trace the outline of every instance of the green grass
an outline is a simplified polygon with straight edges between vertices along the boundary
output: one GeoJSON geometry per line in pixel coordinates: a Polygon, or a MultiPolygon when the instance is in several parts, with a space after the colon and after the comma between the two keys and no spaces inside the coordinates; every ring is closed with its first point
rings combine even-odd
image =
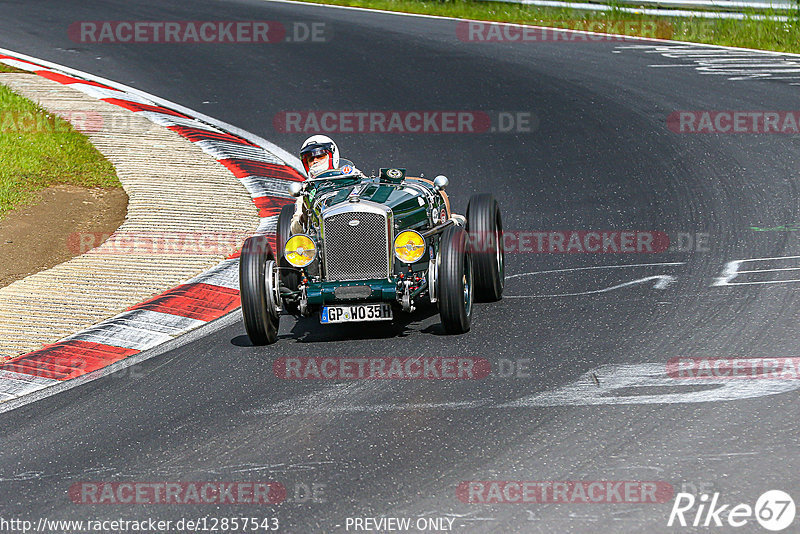
{"type": "Polygon", "coordinates": [[[28,73],[27,71],[6,65],[2,63],[0,63],[0,73],[28,73]]]}
{"type": "MultiPolygon", "coordinates": [[[[789,22],[751,20],[715,20],[711,19],[654,16],[624,12],[614,9],[604,12],[596,12],[563,8],[548,8],[515,4],[469,0],[426,1],[422,0],[306,0],[331,4],[490,21],[520,23],[571,29],[588,29],[592,31],[645,36],[711,44],[800,53],[800,16],[797,12],[789,22]]],[[[775,13],[763,12],[768,15],[775,13]]]]}
{"type": "Polygon", "coordinates": [[[65,184],[87,187],[116,187],[121,185],[111,164],[96,149],[83,134],[75,130],[65,121],[48,113],[32,102],[17,95],[4,86],[0,85],[0,218],[14,207],[31,202],[35,197],[35,192],[52,185],[65,184]]]}

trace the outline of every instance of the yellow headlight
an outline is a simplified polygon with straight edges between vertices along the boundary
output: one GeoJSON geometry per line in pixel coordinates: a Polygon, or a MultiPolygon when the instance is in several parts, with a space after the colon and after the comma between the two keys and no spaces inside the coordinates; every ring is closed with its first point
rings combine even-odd
{"type": "Polygon", "coordinates": [[[395,256],[401,261],[409,264],[414,263],[424,256],[426,249],[425,239],[418,232],[411,230],[401,232],[395,239],[394,246],[395,256]]]}
{"type": "Polygon", "coordinates": [[[291,237],[286,243],[284,249],[284,256],[289,263],[296,267],[304,267],[310,264],[314,259],[316,255],[316,247],[314,242],[310,237],[300,234],[291,237]]]}

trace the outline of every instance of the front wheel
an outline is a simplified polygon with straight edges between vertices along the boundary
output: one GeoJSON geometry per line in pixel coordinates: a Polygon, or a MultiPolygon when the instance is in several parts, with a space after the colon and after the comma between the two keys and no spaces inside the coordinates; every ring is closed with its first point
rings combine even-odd
{"type": "Polygon", "coordinates": [[[265,345],[274,343],[277,339],[280,316],[279,304],[276,300],[276,289],[278,281],[278,270],[274,254],[266,238],[262,234],[246,239],[242,248],[240,260],[240,294],[245,328],[249,338],[254,345],[265,345]]]}
{"type": "Polygon", "coordinates": [[[452,334],[461,334],[469,331],[471,322],[473,295],[473,279],[471,255],[468,246],[467,233],[463,228],[452,226],[444,231],[441,238],[438,271],[438,305],[442,324],[446,332],[452,334]]]}

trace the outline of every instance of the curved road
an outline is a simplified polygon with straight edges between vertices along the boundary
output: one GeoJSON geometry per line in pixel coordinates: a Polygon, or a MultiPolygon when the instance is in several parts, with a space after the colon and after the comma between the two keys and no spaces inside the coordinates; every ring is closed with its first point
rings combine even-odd
{"type": "MultiPolygon", "coordinates": [[[[462,211],[471,193],[490,190],[501,201],[507,230],[641,230],[693,236],[694,247],[651,254],[507,253],[507,299],[476,307],[469,335],[442,336],[437,315],[424,309],[392,329],[322,327],[313,320],[283,319],[279,343],[267,348],[250,347],[239,319],[121,373],[0,415],[0,516],[33,519],[171,519],[242,515],[279,518],[283,532],[344,532],[351,517],[450,518],[454,532],[672,532],[692,529],[666,526],[674,498],[661,503],[474,504],[460,501],[455,490],[462,481],[659,481],[693,494],[719,492],[719,503],[751,503],[767,490],[800,488],[798,383],[769,380],[669,381],[664,366],[673,357],[784,357],[797,355],[800,296],[796,282],[715,286],[727,261],[800,255],[796,232],[751,230],[800,222],[796,135],[675,134],[666,127],[666,116],[678,110],[795,110],[798,92],[791,80],[725,77],[698,70],[695,57],[667,57],[644,42],[590,42],[478,43],[458,40],[455,21],[249,0],[177,2],[173,1],[23,1],[0,2],[0,45],[125,83],[236,125],[294,151],[306,134],[276,132],[272,118],[281,112],[307,110],[461,110],[531,112],[531,132],[454,134],[335,134],[342,152],[364,170],[403,165],[412,173],[449,175],[454,209],[462,211]],[[331,38],[325,42],[258,44],[85,44],[69,39],[68,25],[84,20],[258,20],[321,23],[331,38]],[[491,360],[494,372],[487,379],[463,381],[358,381],[280,380],[271,371],[277,356],[477,355],[491,360]],[[273,508],[249,505],[78,505],[68,499],[69,486],[84,481],[205,481],[277,480],[288,488],[287,501],[273,508]],[[316,484],[316,499],[303,493],[316,484]]],[[[770,271],[729,278],[729,282],[793,280],[793,271],[770,271]]],[[[789,269],[800,266],[796,259],[741,263],[739,270],[789,269]]],[[[761,531],[753,519],[742,531],[761,531]]]]}

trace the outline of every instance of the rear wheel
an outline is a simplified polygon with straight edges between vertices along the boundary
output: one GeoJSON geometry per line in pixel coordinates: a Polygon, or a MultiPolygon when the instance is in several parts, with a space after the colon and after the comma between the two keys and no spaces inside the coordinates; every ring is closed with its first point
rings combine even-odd
{"type": "Polygon", "coordinates": [[[438,271],[438,305],[442,324],[446,332],[453,334],[460,334],[468,332],[470,328],[473,297],[473,277],[471,257],[468,247],[467,232],[462,228],[451,226],[444,231],[441,238],[438,271]]]}
{"type": "MultiPolygon", "coordinates": [[[[293,291],[297,291],[300,281],[300,275],[297,269],[290,265],[284,256],[285,244],[291,236],[291,222],[295,208],[294,204],[289,204],[282,207],[278,219],[276,237],[276,251],[280,273],[281,285],[293,291]]],[[[286,311],[291,314],[299,314],[297,302],[293,301],[288,302],[284,301],[286,311]]]]}
{"type": "Polygon", "coordinates": [[[254,345],[265,345],[274,343],[277,338],[280,316],[278,301],[276,301],[277,270],[274,254],[266,238],[260,234],[246,239],[241,252],[240,263],[240,294],[245,328],[249,338],[254,345]]]}
{"type": "Polygon", "coordinates": [[[496,301],[502,298],[505,277],[504,264],[503,231],[501,213],[497,202],[491,194],[478,194],[471,197],[467,209],[467,228],[472,246],[475,288],[475,298],[481,301],[496,301]]]}

